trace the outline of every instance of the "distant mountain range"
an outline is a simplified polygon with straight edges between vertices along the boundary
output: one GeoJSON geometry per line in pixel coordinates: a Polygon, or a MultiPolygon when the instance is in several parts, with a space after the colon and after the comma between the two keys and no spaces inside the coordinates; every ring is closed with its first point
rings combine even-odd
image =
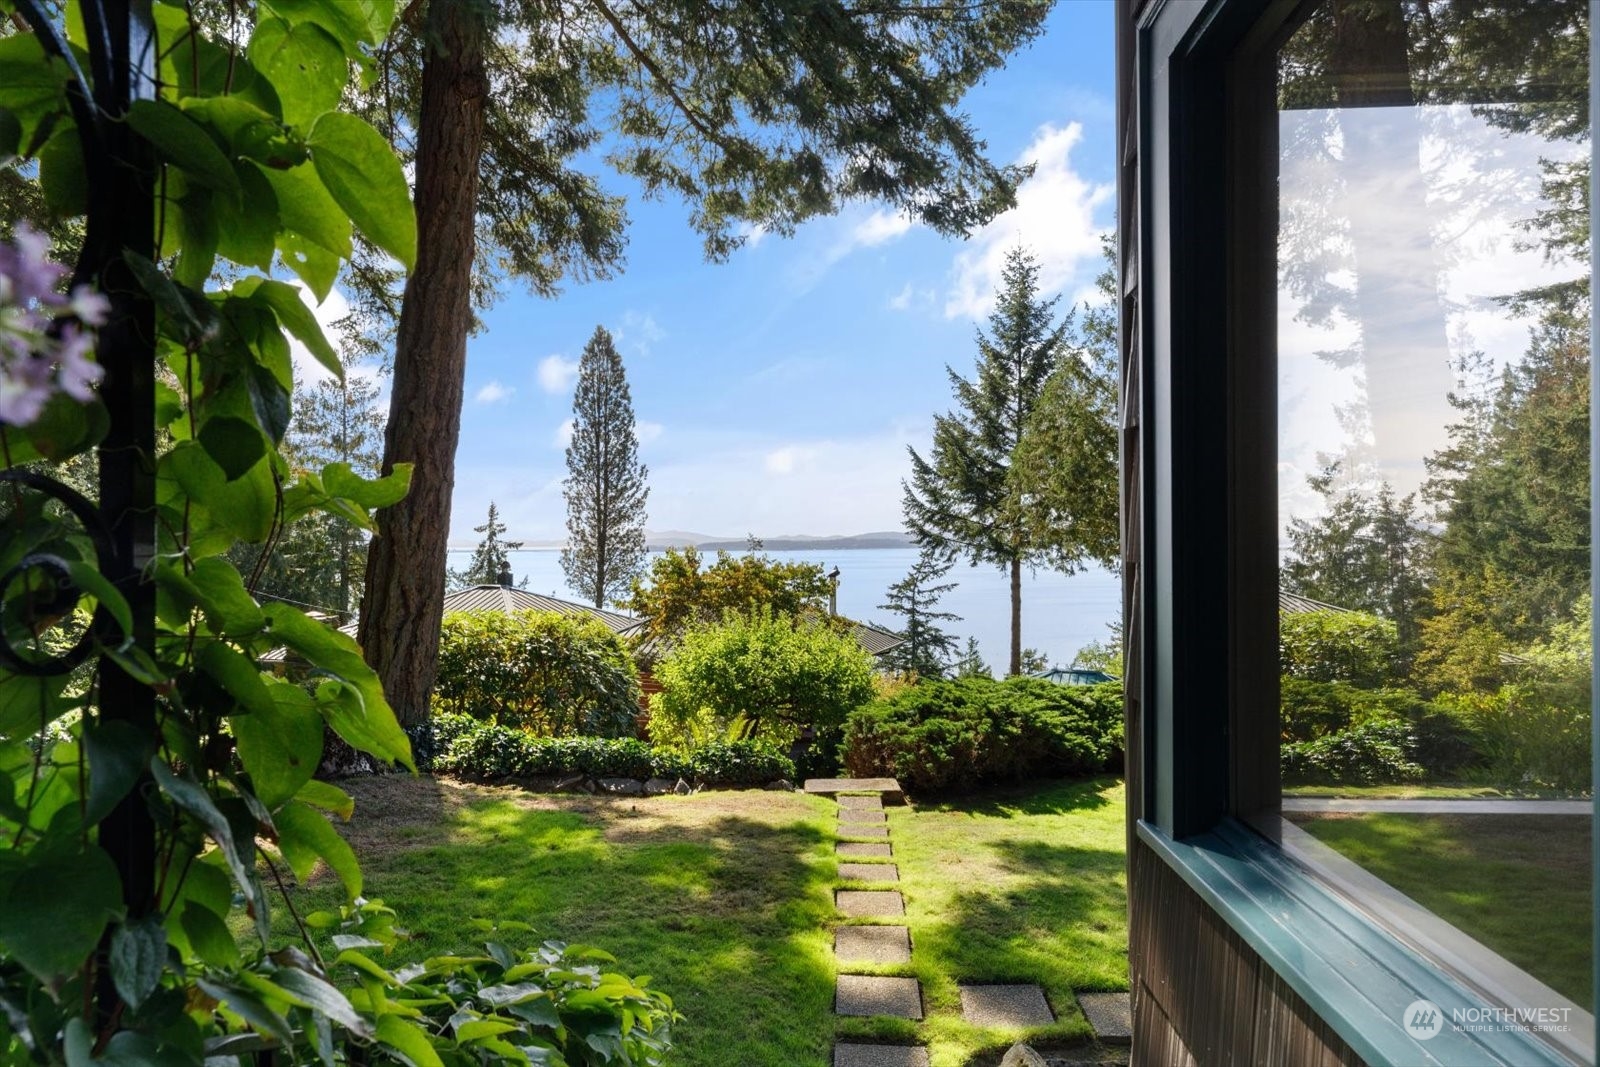
{"type": "MultiPolygon", "coordinates": [[[[903,531],[879,531],[852,535],[816,535],[796,534],[762,538],[763,548],[774,551],[842,550],[900,548],[915,544],[911,536],[903,531]]],[[[688,531],[652,531],[646,530],[646,547],[653,551],[691,546],[706,551],[726,550],[732,552],[744,551],[749,539],[719,537],[688,531]]],[[[564,541],[525,541],[525,550],[549,550],[563,548],[564,541]]],[[[471,550],[476,544],[451,544],[452,550],[471,550]]]]}

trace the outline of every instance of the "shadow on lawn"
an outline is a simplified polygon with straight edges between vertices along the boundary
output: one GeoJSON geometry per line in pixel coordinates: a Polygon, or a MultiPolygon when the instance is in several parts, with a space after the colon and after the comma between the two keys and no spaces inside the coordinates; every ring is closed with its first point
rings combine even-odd
{"type": "Polygon", "coordinates": [[[960,813],[976,816],[1009,818],[1021,815],[1049,815],[1094,810],[1108,806],[1112,802],[1104,794],[1107,789],[1117,784],[1118,779],[1101,777],[1088,779],[1060,779],[989,788],[963,796],[949,796],[923,801],[913,796],[912,800],[920,811],[960,813]]]}

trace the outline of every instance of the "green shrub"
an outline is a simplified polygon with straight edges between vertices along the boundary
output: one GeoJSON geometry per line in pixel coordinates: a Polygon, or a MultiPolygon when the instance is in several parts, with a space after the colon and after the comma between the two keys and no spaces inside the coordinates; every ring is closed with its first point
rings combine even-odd
{"type": "Polygon", "coordinates": [[[456,735],[437,764],[439,770],[463,777],[486,780],[506,778],[556,777],[580,774],[596,778],[685,779],[705,785],[763,785],[779,779],[794,779],[794,763],[772,746],[759,742],[712,743],[687,753],[678,750],[652,747],[637,739],[577,738],[541,738],[524,730],[487,723],[476,723],[469,729],[456,735]]]}
{"type": "Polygon", "coordinates": [[[1368,721],[1416,721],[1428,712],[1428,704],[1414,690],[1386,688],[1374,689],[1362,688],[1340,681],[1324,681],[1285,677],[1281,681],[1280,695],[1282,740],[1289,742],[1311,741],[1368,721]]]}
{"type": "Polygon", "coordinates": [[[1473,694],[1440,699],[1459,708],[1461,716],[1477,731],[1487,767],[1486,774],[1500,787],[1517,790],[1551,790],[1585,794],[1591,787],[1591,717],[1586,695],[1567,686],[1531,682],[1504,686],[1494,694],[1473,694]]]}
{"type": "Polygon", "coordinates": [[[518,725],[545,736],[626,736],[634,734],[640,694],[637,671],[620,638],[597,620],[534,612],[458,612],[444,617],[435,692],[439,709],[505,725],[518,725]]]}
{"type": "Polygon", "coordinates": [[[1283,781],[1292,784],[1384,784],[1421,781],[1425,772],[1410,756],[1417,742],[1408,725],[1398,721],[1373,720],[1309,741],[1288,743],[1281,746],[1283,781]]]}
{"type": "Polygon", "coordinates": [[[845,727],[844,756],[846,771],[857,776],[893,775],[910,791],[927,792],[968,789],[983,783],[1010,781],[1037,775],[1077,775],[1097,773],[1116,767],[1121,755],[1123,713],[1119,683],[1093,687],[1068,687],[1040,679],[1016,678],[1000,681],[972,678],[923,683],[885,700],[878,701],[852,714],[845,727]]]}
{"type": "Polygon", "coordinates": [[[1343,682],[1366,688],[1381,687],[1393,677],[1398,660],[1398,634],[1394,622],[1363,612],[1312,612],[1283,614],[1280,618],[1280,653],[1282,674],[1288,677],[1325,682],[1343,682]]]}
{"type": "Polygon", "coordinates": [[[764,785],[780,779],[794,780],[795,772],[794,762],[770,743],[747,741],[713,742],[696,749],[690,756],[694,780],[704,785],[739,786],[764,785]]]}
{"type": "Polygon", "coordinates": [[[768,611],[751,617],[730,615],[719,625],[691,627],[657,666],[655,676],[664,689],[651,700],[651,733],[659,741],[687,746],[708,740],[761,738],[787,746],[805,727],[824,728],[841,724],[850,712],[874,698],[872,660],[853,637],[817,620],[795,619],[768,611]]]}

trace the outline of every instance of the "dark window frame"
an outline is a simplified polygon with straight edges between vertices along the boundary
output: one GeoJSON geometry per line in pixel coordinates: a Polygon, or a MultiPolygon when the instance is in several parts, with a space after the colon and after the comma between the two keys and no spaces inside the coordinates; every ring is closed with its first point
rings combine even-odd
{"type": "MultiPolygon", "coordinates": [[[[1139,817],[1131,832],[1182,876],[1368,1060],[1396,1059],[1409,1035],[1388,1033],[1372,999],[1316,978],[1338,952],[1365,952],[1360,964],[1423,996],[1517,994],[1521,972],[1441,921],[1429,921],[1280,818],[1278,663],[1258,650],[1276,648],[1278,584],[1276,450],[1276,212],[1262,210],[1261,197],[1277,189],[1275,57],[1305,0],[1151,0],[1138,11],[1129,48],[1136,73],[1127,107],[1138,115],[1138,183],[1123,190],[1137,205],[1123,239],[1124,316],[1125,381],[1131,386],[1129,490],[1140,513],[1130,517],[1140,543],[1127,547],[1130,641],[1130,801],[1139,817]],[[1273,921],[1269,899],[1294,901],[1309,925],[1343,940],[1319,961],[1304,958],[1320,949],[1273,921]],[[1425,955],[1405,940],[1411,936],[1438,941],[1442,950],[1425,955]],[[1228,665],[1219,686],[1216,663],[1228,665]]],[[[1594,1058],[1593,1017],[1567,1047],[1491,1035],[1466,1045],[1410,1046],[1431,1057],[1488,1053],[1518,1063],[1537,1053],[1552,1062],[1594,1058]]]]}

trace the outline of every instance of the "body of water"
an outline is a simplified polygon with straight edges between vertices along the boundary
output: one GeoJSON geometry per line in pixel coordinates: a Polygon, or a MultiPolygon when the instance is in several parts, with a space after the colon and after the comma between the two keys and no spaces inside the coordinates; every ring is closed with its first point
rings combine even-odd
{"type": "MultiPolygon", "coordinates": [[[[1114,574],[1097,567],[1069,577],[1045,569],[1023,577],[1023,646],[1041,650],[1054,665],[1066,666],[1081,646],[1109,639],[1108,627],[1120,614],[1120,582],[1114,574]]],[[[894,630],[898,617],[877,607],[885,601],[888,587],[904,578],[918,557],[916,548],[903,548],[814,551],[770,551],[765,554],[782,561],[809,561],[840,570],[838,608],[843,615],[894,630]]],[[[941,624],[963,642],[968,635],[977,638],[987,664],[1002,674],[1009,656],[1009,587],[1007,575],[994,567],[971,567],[958,563],[942,581],[959,583],[942,598],[938,608],[961,616],[961,621],[941,624]]],[[[528,590],[569,600],[580,599],[566,585],[558,550],[528,550],[513,551],[509,558],[518,583],[526,577],[528,590]]],[[[448,565],[459,570],[470,562],[470,550],[452,550],[448,565]]]]}

